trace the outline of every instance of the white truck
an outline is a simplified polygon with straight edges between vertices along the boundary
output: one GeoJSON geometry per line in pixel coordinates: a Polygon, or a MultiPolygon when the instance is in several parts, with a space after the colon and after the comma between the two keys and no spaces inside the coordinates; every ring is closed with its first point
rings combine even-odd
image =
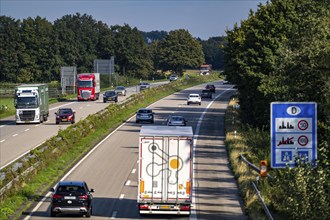
{"type": "Polygon", "coordinates": [[[15,87],[15,103],[14,103],[16,110],[16,124],[27,123],[41,123],[47,120],[49,115],[48,90],[48,84],[23,84],[15,87]]]}
{"type": "Polygon", "coordinates": [[[193,144],[193,136],[192,127],[186,126],[142,126],[139,139],[139,158],[138,191],[137,203],[140,214],[163,214],[190,215],[191,210],[192,196],[193,170],[192,168],[193,160],[193,156],[192,152],[193,144]]]}

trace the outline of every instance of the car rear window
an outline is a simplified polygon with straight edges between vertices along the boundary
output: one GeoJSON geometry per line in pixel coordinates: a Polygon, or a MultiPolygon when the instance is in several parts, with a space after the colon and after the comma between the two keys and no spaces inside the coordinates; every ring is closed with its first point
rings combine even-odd
{"type": "Polygon", "coordinates": [[[75,186],[69,185],[71,186],[59,186],[57,190],[57,193],[61,193],[65,194],[66,193],[81,194],[85,193],[85,189],[83,187],[79,186],[75,186]]]}
{"type": "Polygon", "coordinates": [[[190,97],[199,97],[199,95],[190,95],[190,97]]]}
{"type": "Polygon", "coordinates": [[[59,112],[61,114],[72,114],[72,110],[70,109],[60,109],[59,112]]]}
{"type": "Polygon", "coordinates": [[[153,111],[149,110],[143,109],[145,110],[139,110],[139,113],[151,113],[153,111]]]}

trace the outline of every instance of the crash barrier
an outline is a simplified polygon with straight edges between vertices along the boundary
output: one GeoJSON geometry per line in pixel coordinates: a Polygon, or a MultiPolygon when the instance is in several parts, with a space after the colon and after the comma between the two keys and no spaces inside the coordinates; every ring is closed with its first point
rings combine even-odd
{"type": "MultiPolygon", "coordinates": [[[[271,214],[261,195],[256,183],[254,182],[252,182],[252,185],[257,195],[268,218],[268,219],[273,220],[275,220],[274,219],[271,214]]],[[[240,159],[245,163],[251,168],[259,174],[260,174],[260,169],[255,165],[247,160],[244,156],[240,154],[240,159]]],[[[267,172],[267,178],[268,176],[271,180],[273,177],[269,174],[267,172]]],[[[259,178],[259,177],[260,176],[256,177],[259,178]]]]}
{"type": "MultiPolygon", "coordinates": [[[[150,104],[160,98],[154,95],[157,93],[164,94],[164,97],[172,93],[165,92],[169,90],[173,92],[179,91],[182,86],[188,87],[214,80],[216,79],[209,78],[208,80],[205,78],[198,79],[194,78],[189,78],[191,79],[176,81],[175,83],[167,84],[145,90],[142,92],[131,96],[122,103],[115,104],[111,104],[106,108],[78,122],[70,126],[64,130],[60,130],[56,136],[54,136],[26,154],[1,170],[0,171],[0,200],[15,193],[19,190],[37,174],[40,170],[45,169],[50,162],[58,159],[63,154],[76,144],[80,143],[80,138],[75,137],[85,137],[91,134],[101,126],[104,121],[116,120],[117,114],[121,113],[124,108],[132,107],[131,113],[127,113],[127,119],[133,115],[134,115],[140,103],[145,103],[147,100],[150,104]]],[[[91,149],[98,143],[96,139],[85,148],[91,149]]],[[[116,128],[113,127],[109,128],[110,132],[116,128]]],[[[74,158],[76,162],[79,158],[74,158]]]]}

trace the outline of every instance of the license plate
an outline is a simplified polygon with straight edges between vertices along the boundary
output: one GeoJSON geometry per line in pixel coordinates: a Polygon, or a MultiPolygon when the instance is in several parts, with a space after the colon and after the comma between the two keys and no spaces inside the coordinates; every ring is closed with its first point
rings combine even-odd
{"type": "Polygon", "coordinates": [[[67,119],[62,119],[62,121],[67,121],[67,119]]]}
{"type": "Polygon", "coordinates": [[[166,206],[162,205],[164,206],[160,206],[160,209],[170,209],[172,207],[170,206],[166,206]]]}
{"type": "Polygon", "coordinates": [[[25,121],[25,123],[30,123],[30,121],[25,121]]]}
{"type": "Polygon", "coordinates": [[[75,200],[77,198],[74,196],[65,196],[64,199],[69,200],[75,200]]]}
{"type": "Polygon", "coordinates": [[[112,99],[113,98],[109,98],[107,99],[111,101],[112,99]]]}

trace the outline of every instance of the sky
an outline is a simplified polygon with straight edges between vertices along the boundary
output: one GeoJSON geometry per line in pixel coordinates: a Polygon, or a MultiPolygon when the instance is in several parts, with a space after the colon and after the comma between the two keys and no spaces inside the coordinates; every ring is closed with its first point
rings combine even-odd
{"type": "Polygon", "coordinates": [[[0,0],[0,14],[6,16],[21,20],[30,17],[34,18],[39,16],[53,22],[65,15],[72,15],[77,13],[90,15],[97,21],[101,21],[109,26],[127,24],[131,27],[145,32],[156,31],[170,31],[180,29],[188,30],[192,36],[204,40],[214,37],[226,35],[226,30],[231,30],[235,23],[240,24],[241,20],[247,19],[249,14],[250,10],[257,11],[259,3],[266,4],[266,0],[32,0],[0,0]]]}

